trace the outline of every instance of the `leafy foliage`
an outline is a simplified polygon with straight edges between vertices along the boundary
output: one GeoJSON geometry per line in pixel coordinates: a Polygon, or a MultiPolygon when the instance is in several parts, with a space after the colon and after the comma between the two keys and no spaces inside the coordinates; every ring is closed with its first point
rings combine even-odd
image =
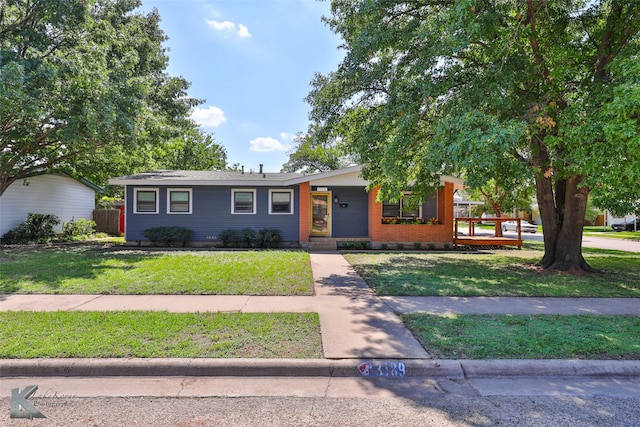
{"type": "Polygon", "coordinates": [[[183,137],[175,138],[164,144],[156,146],[154,153],[154,158],[158,164],[158,168],[162,169],[179,170],[218,170],[226,168],[226,162],[227,154],[225,148],[216,143],[214,138],[210,135],[205,135],[195,129],[183,137]]]}
{"type": "Polygon", "coordinates": [[[48,214],[43,214],[29,213],[27,219],[15,228],[7,232],[2,238],[2,242],[5,244],[43,243],[50,241],[56,237],[54,227],[60,223],[60,219],[56,215],[48,214]]]}
{"type": "Polygon", "coordinates": [[[280,229],[266,228],[258,231],[256,238],[256,246],[263,248],[278,248],[282,241],[282,237],[280,229]]]}
{"type": "Polygon", "coordinates": [[[66,240],[85,240],[95,232],[96,223],[92,220],[88,220],[84,218],[78,218],[63,224],[63,235],[66,240]]]}
{"type": "Polygon", "coordinates": [[[344,39],[345,58],[335,71],[315,77],[309,99],[315,134],[323,140],[339,136],[366,167],[362,172],[373,186],[381,185],[380,199],[398,199],[408,184],[414,182],[413,193],[427,195],[438,185],[441,174],[462,174],[470,187],[478,188],[493,178],[500,188],[514,188],[525,180],[535,181],[537,199],[544,227],[545,255],[539,264],[546,268],[573,271],[591,271],[581,254],[580,242],[587,198],[591,192],[597,205],[618,213],[638,210],[640,171],[640,3],[617,0],[586,0],[508,2],[500,0],[421,1],[333,0],[328,25],[344,39]]]}
{"type": "Polygon", "coordinates": [[[223,247],[229,247],[236,246],[239,241],[239,237],[237,231],[233,229],[227,229],[221,231],[218,235],[218,240],[221,242],[223,247]]]}
{"type": "Polygon", "coordinates": [[[151,241],[154,245],[161,244],[159,245],[173,246],[179,244],[184,247],[191,238],[193,233],[192,230],[183,227],[171,226],[165,226],[163,227],[156,227],[147,229],[143,231],[143,235],[151,241]]]}
{"type": "Polygon", "coordinates": [[[282,235],[280,229],[267,228],[256,231],[250,228],[244,228],[240,230],[228,229],[221,231],[218,235],[218,239],[221,243],[223,247],[240,247],[249,248],[253,247],[266,248],[278,248],[282,242],[282,235]]]}
{"type": "Polygon", "coordinates": [[[206,139],[189,117],[189,110],[202,101],[187,97],[188,82],[180,77],[173,77],[167,74],[168,57],[162,44],[167,39],[159,26],[160,18],[156,10],[146,14],[136,11],[142,2],[138,0],[105,0],[15,1],[0,2],[0,160],[0,195],[12,183],[34,172],[62,168],[97,183],[106,183],[107,178],[120,174],[126,174],[169,162],[154,148],[163,147],[160,151],[189,152],[189,145],[206,139]],[[183,135],[189,135],[187,143],[182,140],[183,135]]]}
{"type": "Polygon", "coordinates": [[[346,154],[344,145],[341,140],[334,138],[326,140],[318,139],[316,133],[312,127],[309,133],[305,135],[299,133],[296,138],[297,145],[289,154],[289,159],[282,167],[282,172],[294,172],[313,173],[322,172],[339,169],[346,167],[351,163],[349,156],[346,154]]]}
{"type": "Polygon", "coordinates": [[[257,235],[256,231],[250,228],[244,228],[239,231],[239,242],[240,246],[246,248],[250,248],[254,246],[256,242],[257,235]]]}

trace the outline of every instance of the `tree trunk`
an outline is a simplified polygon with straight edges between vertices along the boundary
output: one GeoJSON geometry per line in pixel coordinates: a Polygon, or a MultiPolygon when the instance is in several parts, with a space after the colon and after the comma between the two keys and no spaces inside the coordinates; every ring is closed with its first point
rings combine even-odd
{"type": "MultiPolygon", "coordinates": [[[[480,191],[493,208],[495,217],[498,218],[502,217],[502,213],[500,203],[496,201],[492,195],[486,192],[482,188],[480,191]]],[[[494,232],[495,237],[503,237],[502,225],[500,221],[495,221],[495,228],[494,232]]],[[[497,193],[498,190],[496,185],[495,192],[497,193]]]]}
{"type": "Polygon", "coordinates": [[[597,271],[588,265],[582,255],[582,235],[588,195],[589,187],[578,187],[583,180],[582,176],[572,176],[565,180],[557,179],[554,186],[553,177],[546,176],[536,178],[537,196],[543,227],[545,253],[538,265],[549,270],[565,271],[572,274],[583,274],[596,272],[597,271]]]}

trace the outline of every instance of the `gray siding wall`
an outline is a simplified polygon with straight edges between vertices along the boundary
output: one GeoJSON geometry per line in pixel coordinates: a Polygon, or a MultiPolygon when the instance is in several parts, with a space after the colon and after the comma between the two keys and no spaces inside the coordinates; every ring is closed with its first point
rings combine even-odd
{"type": "Polygon", "coordinates": [[[339,200],[338,205],[332,201],[332,237],[368,237],[368,194],[363,187],[330,187],[329,189],[332,193],[332,198],[337,196],[339,200]],[[349,206],[343,207],[339,206],[345,204],[349,206]]]}
{"type": "Polygon", "coordinates": [[[167,188],[184,188],[186,187],[148,186],[135,186],[135,188],[158,188],[159,206],[159,214],[134,214],[134,186],[127,186],[126,193],[126,222],[125,237],[126,241],[146,240],[142,233],[149,228],[163,226],[176,226],[183,227],[193,230],[193,241],[208,241],[215,242],[220,231],[227,229],[241,229],[247,227],[256,230],[267,228],[275,228],[280,230],[284,241],[299,241],[299,214],[298,210],[299,190],[298,186],[285,188],[281,187],[263,188],[245,187],[256,190],[257,214],[231,214],[231,190],[245,188],[240,186],[228,187],[202,186],[192,188],[192,214],[167,214],[167,188]],[[277,190],[288,189],[294,189],[293,214],[283,214],[277,215],[269,214],[269,189],[277,190]]]}

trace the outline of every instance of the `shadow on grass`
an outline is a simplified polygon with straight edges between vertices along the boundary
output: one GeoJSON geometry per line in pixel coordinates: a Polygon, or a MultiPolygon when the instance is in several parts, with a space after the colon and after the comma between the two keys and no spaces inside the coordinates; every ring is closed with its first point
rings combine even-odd
{"type": "Polygon", "coordinates": [[[136,268],[136,263],[161,255],[135,250],[117,250],[94,245],[66,245],[62,246],[35,246],[1,249],[0,269],[2,273],[0,280],[0,292],[5,294],[25,292],[31,292],[36,288],[41,289],[45,292],[56,293],[61,290],[62,283],[70,279],[82,279],[93,280],[101,275],[107,270],[129,271],[136,268]]]}
{"type": "Polygon", "coordinates": [[[536,253],[515,253],[511,252],[484,254],[366,254],[348,257],[357,271],[380,295],[429,296],[503,296],[640,297],[640,255],[619,251],[599,251],[593,254],[585,253],[588,262],[605,273],[586,276],[575,276],[545,271],[534,265],[540,259],[536,253]]]}

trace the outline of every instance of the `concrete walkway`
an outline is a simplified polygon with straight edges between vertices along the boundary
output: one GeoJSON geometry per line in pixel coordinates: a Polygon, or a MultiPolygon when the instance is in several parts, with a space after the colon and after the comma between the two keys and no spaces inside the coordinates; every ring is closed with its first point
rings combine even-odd
{"type": "Polygon", "coordinates": [[[572,372],[628,373],[640,374],[640,361],[619,362],[593,361],[434,361],[404,326],[396,313],[420,312],[441,314],[450,313],[474,313],[549,314],[640,315],[639,299],[627,298],[530,298],[392,297],[377,297],[339,252],[310,254],[316,296],[285,297],[271,296],[144,295],[0,295],[0,311],[16,310],[39,311],[74,310],[97,311],[128,310],[165,310],[171,312],[318,312],[320,317],[324,360],[307,361],[234,359],[230,360],[197,359],[119,360],[45,359],[1,362],[0,376],[70,374],[85,375],[116,372],[145,375],[155,372],[201,375],[270,375],[322,375],[345,376],[357,374],[354,368],[361,360],[403,360],[414,374],[457,376],[475,371],[485,376],[494,371],[504,375],[512,366],[517,373],[547,374],[552,369],[566,372],[566,362],[575,368],[572,372]],[[580,366],[590,367],[582,372],[580,366]]]}

